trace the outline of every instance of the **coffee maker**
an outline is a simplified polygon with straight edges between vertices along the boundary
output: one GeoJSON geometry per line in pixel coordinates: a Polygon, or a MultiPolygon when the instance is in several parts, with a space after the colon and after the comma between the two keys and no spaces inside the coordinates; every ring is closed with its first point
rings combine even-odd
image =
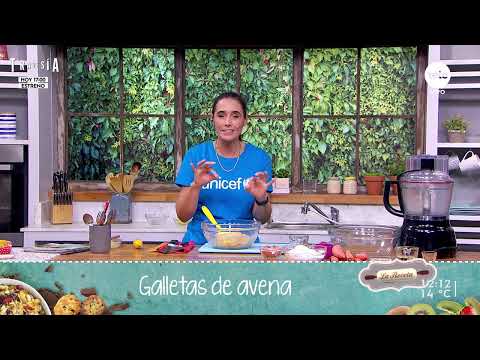
{"type": "Polygon", "coordinates": [[[408,157],[406,171],[398,176],[396,181],[385,180],[384,197],[384,205],[387,211],[396,216],[403,217],[404,221],[399,233],[395,240],[395,246],[417,246],[422,251],[437,251],[437,258],[441,259],[455,257],[457,246],[455,234],[449,219],[449,210],[452,197],[454,181],[448,174],[448,156],[417,155],[408,157]],[[397,184],[400,210],[393,208],[389,202],[390,188],[392,184],[397,184]]]}

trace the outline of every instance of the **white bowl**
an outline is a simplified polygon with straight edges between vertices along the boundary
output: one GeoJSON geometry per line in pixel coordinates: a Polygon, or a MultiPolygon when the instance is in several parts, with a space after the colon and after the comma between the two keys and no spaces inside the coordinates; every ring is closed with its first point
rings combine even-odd
{"type": "Polygon", "coordinates": [[[0,278],[0,285],[12,285],[17,286],[17,285],[21,286],[31,294],[31,295],[40,300],[41,305],[46,315],[51,315],[51,312],[46,302],[42,296],[38,293],[38,291],[31,286],[25,283],[18,280],[6,278],[0,278]]]}

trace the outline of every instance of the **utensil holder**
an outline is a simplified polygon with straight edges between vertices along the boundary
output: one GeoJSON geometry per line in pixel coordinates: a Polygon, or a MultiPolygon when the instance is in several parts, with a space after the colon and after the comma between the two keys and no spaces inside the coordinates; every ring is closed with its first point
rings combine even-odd
{"type": "Polygon", "coordinates": [[[112,197],[110,204],[111,209],[115,209],[115,217],[114,222],[116,223],[123,224],[132,223],[132,198],[130,193],[125,194],[119,193],[114,193],[112,197]]]}
{"type": "Polygon", "coordinates": [[[52,208],[52,216],[51,220],[52,224],[72,224],[73,222],[73,205],[53,205],[52,208]]]}
{"type": "Polygon", "coordinates": [[[93,253],[106,253],[110,252],[111,248],[111,224],[105,225],[89,225],[89,237],[90,251],[93,253]]]}

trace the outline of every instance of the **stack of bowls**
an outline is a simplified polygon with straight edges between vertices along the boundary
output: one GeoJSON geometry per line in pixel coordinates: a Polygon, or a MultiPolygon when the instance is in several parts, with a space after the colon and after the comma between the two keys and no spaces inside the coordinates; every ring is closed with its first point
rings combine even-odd
{"type": "Polygon", "coordinates": [[[16,139],[16,114],[14,113],[0,113],[0,139],[16,139]]]}

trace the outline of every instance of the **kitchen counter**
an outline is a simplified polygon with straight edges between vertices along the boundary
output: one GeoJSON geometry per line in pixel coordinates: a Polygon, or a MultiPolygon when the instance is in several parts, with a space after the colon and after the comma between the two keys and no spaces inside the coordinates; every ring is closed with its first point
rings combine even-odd
{"type": "MultiPolygon", "coordinates": [[[[129,224],[112,224],[112,236],[120,235],[123,242],[131,242],[137,239],[141,239],[144,243],[153,242],[158,242],[174,240],[182,240],[187,227],[186,225],[172,224],[167,223],[157,226],[152,226],[145,222],[133,222],[129,224]]],[[[89,225],[81,223],[74,223],[72,224],[54,225],[48,224],[31,225],[20,230],[24,233],[24,247],[33,247],[35,242],[88,242],[89,225]]],[[[305,230],[291,230],[269,229],[262,226],[259,232],[259,236],[262,243],[285,243],[289,242],[289,234],[305,234],[305,230]]],[[[308,230],[310,241],[314,242],[329,241],[328,232],[325,230],[308,230]]]]}
{"type": "MultiPolygon", "coordinates": [[[[143,249],[136,249],[130,244],[123,244],[118,248],[112,249],[110,253],[106,254],[94,254],[87,252],[56,256],[51,261],[283,261],[288,260],[283,257],[273,259],[265,258],[259,254],[241,254],[199,253],[197,247],[189,253],[185,254],[162,254],[151,251],[159,244],[144,244],[143,249]]],[[[458,251],[456,257],[451,259],[446,259],[443,261],[480,261],[480,252],[472,252],[458,251]]]]}

